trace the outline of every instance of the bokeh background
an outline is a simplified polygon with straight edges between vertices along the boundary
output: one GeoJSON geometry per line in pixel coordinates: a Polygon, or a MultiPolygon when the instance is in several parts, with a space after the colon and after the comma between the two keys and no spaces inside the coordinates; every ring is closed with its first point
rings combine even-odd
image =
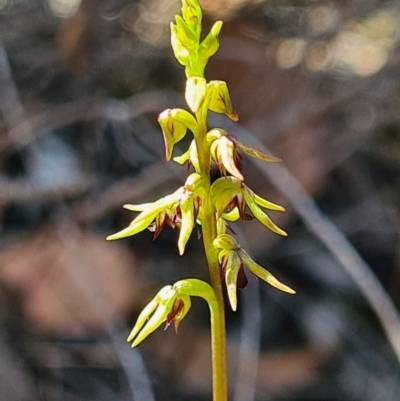
{"type": "MultiPolygon", "coordinates": [[[[124,342],[138,313],[160,287],[186,277],[208,278],[200,243],[194,234],[183,257],[176,255],[176,232],[166,228],[154,243],[150,231],[122,241],[107,243],[104,237],[127,225],[133,216],[120,205],[155,200],[175,190],[185,180],[186,168],[164,161],[163,139],[156,121],[158,113],[168,107],[183,107],[184,71],[173,58],[169,43],[169,22],[181,7],[176,0],[0,0],[0,398],[5,401],[159,401],[210,400],[211,381],[208,310],[199,300],[176,334],[172,329],[155,333],[134,351],[124,342]]],[[[234,225],[242,244],[254,258],[297,291],[296,297],[283,294],[251,278],[247,289],[241,293],[238,313],[227,310],[230,399],[234,401],[398,401],[400,392],[399,256],[400,146],[400,2],[396,0],[203,0],[205,30],[217,19],[224,19],[220,49],[207,68],[207,78],[227,80],[240,122],[235,124],[220,116],[212,115],[210,125],[221,126],[245,143],[258,145],[284,160],[282,164],[259,164],[247,158],[244,170],[247,184],[265,197],[286,207],[286,213],[270,214],[290,235],[280,239],[253,221],[234,225]]],[[[177,153],[185,151],[186,142],[178,146],[177,153]]]]}

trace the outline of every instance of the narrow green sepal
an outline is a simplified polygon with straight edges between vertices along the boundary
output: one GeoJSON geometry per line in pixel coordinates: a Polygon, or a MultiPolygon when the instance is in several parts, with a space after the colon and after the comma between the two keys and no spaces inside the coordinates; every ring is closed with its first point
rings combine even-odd
{"type": "Polygon", "coordinates": [[[247,253],[247,252],[242,249],[239,249],[238,253],[245,266],[256,276],[279,290],[291,294],[295,294],[296,292],[294,290],[282,283],[277,279],[268,271],[254,261],[247,253]]]}
{"type": "Polygon", "coordinates": [[[180,202],[180,208],[182,217],[181,218],[180,235],[179,233],[178,243],[179,255],[184,255],[185,247],[188,241],[193,230],[195,221],[194,204],[193,193],[189,191],[183,195],[180,202]]]}
{"type": "Polygon", "coordinates": [[[269,229],[277,234],[284,236],[287,236],[287,233],[272,222],[272,221],[267,214],[263,212],[261,208],[257,205],[253,197],[249,195],[249,193],[245,190],[244,189],[243,193],[246,203],[256,219],[258,220],[269,229]]]}
{"type": "Polygon", "coordinates": [[[269,201],[265,199],[254,193],[253,192],[253,196],[256,203],[260,206],[267,209],[275,211],[280,211],[284,212],[285,210],[286,209],[282,206],[269,201]]]}
{"type": "Polygon", "coordinates": [[[143,212],[134,219],[128,227],[114,234],[108,236],[105,240],[115,240],[125,238],[136,234],[146,229],[150,225],[157,215],[158,211],[148,210],[143,212]]]}
{"type": "Polygon", "coordinates": [[[225,281],[227,290],[228,298],[230,302],[231,307],[233,311],[237,311],[237,279],[240,267],[242,262],[236,251],[231,251],[228,257],[228,260],[226,266],[225,277],[225,281]]]}
{"type": "Polygon", "coordinates": [[[245,145],[241,142],[237,142],[237,146],[245,153],[253,157],[263,161],[270,162],[282,162],[282,159],[279,158],[271,155],[269,155],[255,148],[245,145]]]}

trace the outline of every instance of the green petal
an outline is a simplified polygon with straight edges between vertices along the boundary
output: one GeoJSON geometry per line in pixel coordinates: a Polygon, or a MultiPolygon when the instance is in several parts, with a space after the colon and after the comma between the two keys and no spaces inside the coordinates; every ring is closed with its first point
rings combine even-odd
{"type": "Polygon", "coordinates": [[[262,207],[270,210],[277,211],[285,211],[285,208],[282,206],[269,201],[261,197],[256,194],[254,194],[254,199],[257,204],[262,207]]]}
{"type": "Polygon", "coordinates": [[[225,281],[227,289],[227,292],[231,307],[233,311],[237,311],[237,277],[240,269],[241,261],[236,251],[232,251],[229,255],[225,274],[225,281]]]}
{"type": "Polygon", "coordinates": [[[225,135],[218,140],[218,146],[217,151],[220,160],[227,171],[233,176],[241,181],[245,180],[243,176],[236,166],[234,158],[235,156],[235,146],[233,142],[229,140],[225,135]]]}
{"type": "Polygon", "coordinates": [[[116,233],[111,235],[106,238],[108,240],[115,240],[124,238],[130,236],[134,235],[146,229],[150,225],[157,215],[159,213],[150,211],[145,211],[138,215],[132,222],[130,226],[116,233]]]}
{"type": "Polygon", "coordinates": [[[221,217],[225,220],[229,221],[234,222],[240,219],[240,216],[239,209],[236,207],[230,211],[226,213],[223,213],[221,217]]]}
{"type": "Polygon", "coordinates": [[[185,247],[189,239],[194,227],[194,212],[193,195],[190,191],[181,198],[180,206],[182,217],[179,236],[178,240],[178,244],[179,254],[184,255],[185,247]]]}
{"type": "Polygon", "coordinates": [[[243,193],[246,203],[257,220],[258,220],[269,229],[277,234],[284,236],[287,236],[287,233],[272,222],[268,215],[264,213],[256,203],[252,196],[250,196],[248,192],[244,189],[243,193]]]}
{"type": "Polygon", "coordinates": [[[181,156],[174,157],[173,160],[177,163],[181,165],[185,164],[189,159],[190,158],[191,146],[186,150],[188,151],[184,152],[181,156]]]}
{"type": "Polygon", "coordinates": [[[253,274],[266,282],[272,286],[284,292],[291,294],[297,293],[292,289],[279,281],[268,271],[251,259],[249,255],[241,248],[238,252],[241,259],[242,259],[243,263],[253,274]]]}
{"type": "Polygon", "coordinates": [[[131,342],[136,336],[142,328],[156,308],[157,308],[159,300],[158,299],[158,295],[156,295],[146,306],[142,311],[139,316],[135,324],[135,325],[127,339],[127,342],[131,342]]]}

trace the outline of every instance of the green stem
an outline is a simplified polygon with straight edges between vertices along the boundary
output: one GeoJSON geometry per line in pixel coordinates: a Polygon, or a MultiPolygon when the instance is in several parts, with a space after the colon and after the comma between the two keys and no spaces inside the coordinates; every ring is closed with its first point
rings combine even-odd
{"type": "Polygon", "coordinates": [[[218,258],[218,251],[213,247],[213,242],[217,235],[216,228],[216,215],[215,208],[211,201],[210,194],[210,149],[205,140],[207,131],[207,108],[203,106],[196,114],[196,118],[198,123],[198,131],[195,138],[200,168],[200,173],[206,180],[208,184],[207,196],[203,200],[202,207],[203,211],[202,228],[202,234],[204,247],[209,269],[211,284],[215,293],[217,302],[216,308],[211,311],[211,335],[212,357],[213,387],[213,401],[227,401],[227,384],[226,361],[226,339],[225,322],[224,303],[218,258]]]}

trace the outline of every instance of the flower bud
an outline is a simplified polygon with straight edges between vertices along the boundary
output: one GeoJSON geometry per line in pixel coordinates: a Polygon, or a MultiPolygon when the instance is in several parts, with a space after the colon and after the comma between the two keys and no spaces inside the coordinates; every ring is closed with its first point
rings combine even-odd
{"type": "Polygon", "coordinates": [[[185,66],[189,65],[190,61],[190,53],[187,47],[182,43],[181,38],[180,40],[181,35],[177,26],[172,22],[170,23],[171,37],[171,43],[172,47],[175,57],[181,65],[185,66]]]}
{"type": "Polygon", "coordinates": [[[202,77],[194,76],[189,78],[188,78],[186,83],[185,98],[188,105],[194,114],[200,109],[203,103],[206,96],[207,84],[206,79],[202,77]]]}
{"type": "Polygon", "coordinates": [[[219,47],[219,41],[218,37],[220,32],[222,28],[223,22],[221,21],[216,21],[212,27],[209,33],[201,43],[199,50],[199,58],[206,61],[211,57],[218,51],[219,47]]]}
{"type": "Polygon", "coordinates": [[[199,40],[199,39],[195,32],[193,31],[191,26],[186,23],[180,15],[176,15],[175,18],[176,25],[177,29],[176,30],[176,34],[179,40],[186,48],[191,49],[196,46],[199,40]]]}
{"type": "MultiPolygon", "coordinates": [[[[165,147],[165,157],[168,162],[171,158],[172,154],[174,145],[184,138],[185,134],[186,136],[187,128],[186,123],[182,122],[182,118],[176,117],[177,112],[170,109],[166,109],[159,115],[158,120],[162,130],[164,139],[165,147]]],[[[179,114],[182,115],[181,111],[179,114]]]]}
{"type": "Polygon", "coordinates": [[[238,121],[239,117],[234,110],[232,105],[228,89],[226,82],[218,80],[214,80],[209,82],[207,86],[209,93],[209,102],[208,106],[211,111],[218,113],[223,113],[227,115],[231,119],[234,121],[238,121]]]}
{"type": "Polygon", "coordinates": [[[202,11],[198,1],[196,0],[182,0],[182,12],[183,18],[188,25],[190,25],[195,28],[198,32],[199,35],[201,30],[202,15],[202,11]]]}

